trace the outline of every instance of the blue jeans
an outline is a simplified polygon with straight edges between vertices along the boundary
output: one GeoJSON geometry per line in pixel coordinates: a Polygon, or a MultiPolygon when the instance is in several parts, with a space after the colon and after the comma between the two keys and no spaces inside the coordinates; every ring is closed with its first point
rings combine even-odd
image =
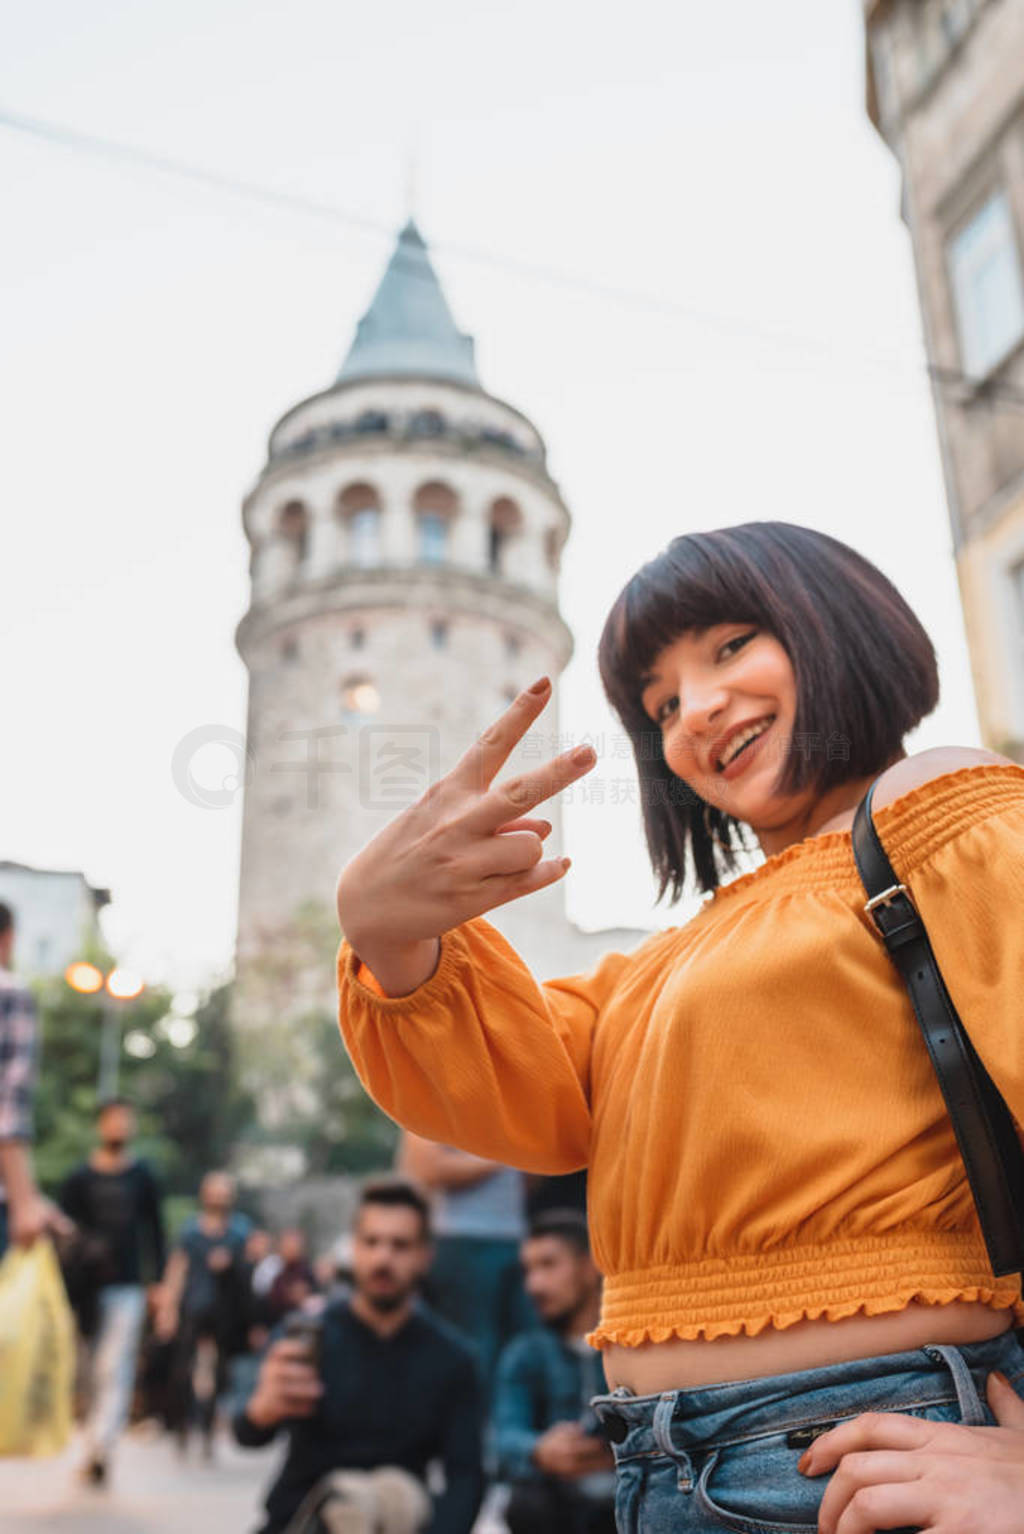
{"type": "Polygon", "coordinates": [[[87,1459],[104,1461],[110,1454],[127,1418],[131,1404],[140,1339],[145,1316],[145,1292],[141,1285],[111,1285],[101,1288],[99,1296],[99,1325],[92,1345],[90,1365],[91,1402],[85,1425],[85,1443],[87,1459]]]}
{"type": "Polygon", "coordinates": [[[622,1387],[592,1403],[614,1448],[617,1472],[616,1517],[620,1534],[814,1534],[827,1477],[807,1479],[795,1467],[815,1431],[868,1411],[906,1412],[929,1420],[991,1425],[984,1394],[986,1375],[998,1368],[1019,1386],[1024,1376],[1024,1349],[1011,1330],[992,1340],[955,1347],[939,1345],[783,1375],[639,1397],[622,1387]]]}

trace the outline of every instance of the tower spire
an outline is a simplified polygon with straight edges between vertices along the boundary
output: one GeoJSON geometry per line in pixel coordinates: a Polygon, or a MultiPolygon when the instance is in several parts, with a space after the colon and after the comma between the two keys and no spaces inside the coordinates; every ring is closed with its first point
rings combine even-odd
{"type": "Polygon", "coordinates": [[[338,383],[373,377],[421,377],[450,380],[478,389],[482,388],[475,366],[473,339],[458,330],[421,234],[411,215],[399,235],[397,243],[370,305],[358,325],[354,339],[339,374],[338,383]]]}

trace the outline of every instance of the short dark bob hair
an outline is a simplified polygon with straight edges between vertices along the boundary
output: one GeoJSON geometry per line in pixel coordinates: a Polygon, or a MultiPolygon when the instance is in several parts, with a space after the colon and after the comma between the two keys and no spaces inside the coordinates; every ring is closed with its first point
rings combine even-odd
{"type": "Polygon", "coordinates": [[[778,783],[779,792],[792,793],[813,784],[821,794],[842,783],[878,773],[901,754],[903,737],[934,709],[940,695],[935,654],[928,634],[890,581],[868,560],[837,539],[791,523],[764,521],[676,537],[666,550],[639,570],[620,593],[606,621],[599,646],[599,668],[605,692],[631,739],[637,764],[647,844],[661,897],[679,898],[687,884],[690,858],[696,887],[706,892],[719,886],[722,870],[736,867],[735,820],[707,803],[667,768],[659,730],[642,708],[641,697],[656,656],[685,633],[729,622],[751,622],[774,636],[786,650],[795,672],[797,706],[792,745],[778,783]]]}

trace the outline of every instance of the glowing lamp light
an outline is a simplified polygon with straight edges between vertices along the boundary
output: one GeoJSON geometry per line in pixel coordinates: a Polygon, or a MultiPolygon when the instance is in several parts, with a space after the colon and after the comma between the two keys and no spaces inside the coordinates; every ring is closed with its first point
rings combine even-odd
{"type": "Polygon", "coordinates": [[[76,961],[68,966],[65,972],[64,978],[69,987],[82,994],[94,994],[102,989],[104,982],[103,974],[97,967],[90,963],[83,961],[76,961]]]}
{"type": "Polygon", "coordinates": [[[111,971],[106,980],[106,988],[111,997],[123,1001],[132,1000],[139,996],[145,988],[142,978],[132,971],[118,967],[111,971]]]}

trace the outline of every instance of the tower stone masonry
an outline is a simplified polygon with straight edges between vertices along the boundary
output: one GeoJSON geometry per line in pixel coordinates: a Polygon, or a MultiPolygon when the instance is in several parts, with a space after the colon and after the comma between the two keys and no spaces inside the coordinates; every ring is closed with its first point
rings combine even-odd
{"type": "MultiPolygon", "coordinates": [[[[482,389],[471,339],[457,329],[420,233],[407,223],[334,384],[290,409],[271,432],[267,462],[242,510],[251,552],[251,603],[236,638],[249,674],[248,773],[244,805],[237,949],[240,1021],[332,1002],[335,977],[328,967],[288,957],[301,913],[332,913],[335,882],[342,867],[377,831],[446,771],[521,689],[543,673],[556,680],[572,654],[572,638],[558,608],[558,568],[571,517],[547,466],[544,441],[526,416],[482,389]],[[281,957],[272,1002],[256,979],[281,957]]],[[[539,977],[573,973],[613,947],[632,947],[644,934],[632,931],[582,932],[567,919],[561,884],[496,911],[493,917],[539,977]]],[[[541,762],[561,747],[556,696],[509,766],[541,762]]],[[[555,824],[548,846],[561,851],[559,805],[549,800],[542,811],[555,824]]]]}

